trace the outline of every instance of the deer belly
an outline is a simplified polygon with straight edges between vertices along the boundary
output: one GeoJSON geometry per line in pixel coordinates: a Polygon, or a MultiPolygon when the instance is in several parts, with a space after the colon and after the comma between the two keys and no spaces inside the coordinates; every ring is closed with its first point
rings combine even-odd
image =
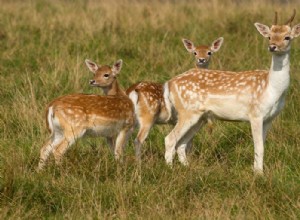
{"type": "Polygon", "coordinates": [[[214,116],[215,117],[219,119],[233,121],[246,121],[249,119],[248,114],[248,105],[235,99],[210,99],[206,104],[206,111],[207,111],[211,112],[214,116]]]}
{"type": "Polygon", "coordinates": [[[114,122],[116,123],[108,124],[104,124],[106,123],[94,125],[90,127],[86,130],[86,134],[90,136],[97,136],[112,137],[118,134],[122,128],[124,124],[123,122],[114,122]]]}

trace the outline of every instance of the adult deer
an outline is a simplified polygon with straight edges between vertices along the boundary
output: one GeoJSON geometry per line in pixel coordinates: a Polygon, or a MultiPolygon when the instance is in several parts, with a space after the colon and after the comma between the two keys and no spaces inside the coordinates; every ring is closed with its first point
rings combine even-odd
{"type": "Polygon", "coordinates": [[[122,89],[120,89],[117,78],[122,66],[122,60],[118,60],[112,67],[106,66],[100,66],[89,60],[85,60],[86,64],[90,71],[94,73],[94,78],[90,81],[90,85],[102,88],[106,96],[90,94],[72,94],[60,97],[52,101],[47,107],[46,120],[48,129],[51,133],[50,139],[42,148],[40,152],[40,159],[38,169],[41,170],[44,166],[47,159],[52,152],[56,163],[59,164],[64,153],[76,140],[86,135],[106,136],[108,142],[114,153],[115,159],[120,159],[127,137],[133,129],[135,117],[133,104],[122,89]]]}
{"type": "Polygon", "coordinates": [[[187,144],[201,126],[205,124],[207,117],[214,117],[218,119],[232,121],[250,121],[254,145],[254,171],[257,173],[263,173],[263,164],[264,144],[268,130],[274,117],[283,109],[286,94],[290,80],[289,72],[290,66],[290,52],[292,40],[300,35],[300,23],[291,29],[291,23],[295,16],[295,10],[290,19],[283,25],[277,25],[277,13],[275,13],[274,24],[270,27],[259,23],[254,23],[260,34],[269,39],[269,50],[272,54],[272,61],[270,71],[260,70],[256,70],[241,72],[233,72],[218,70],[192,69],[184,73],[173,78],[165,83],[164,90],[165,101],[167,106],[173,106],[177,113],[178,122],[174,128],[165,139],[165,159],[167,164],[171,165],[175,154],[175,149],[180,152],[179,159],[182,164],[188,164],[184,152],[187,144]]]}
{"type": "MultiPolygon", "coordinates": [[[[139,124],[139,130],[135,142],[136,157],[140,162],[141,152],[141,147],[148,135],[150,130],[154,124],[165,124],[175,120],[170,120],[171,118],[170,112],[166,109],[168,108],[164,102],[163,93],[163,84],[152,82],[140,82],[133,85],[126,90],[126,93],[134,103],[137,120],[139,124]]],[[[196,59],[196,66],[199,68],[207,68],[210,62],[210,58],[214,52],[217,52],[220,48],[223,42],[223,38],[220,37],[211,44],[211,46],[202,45],[198,46],[194,46],[193,42],[186,39],[181,39],[185,47],[189,52],[194,54],[196,59]]]]}

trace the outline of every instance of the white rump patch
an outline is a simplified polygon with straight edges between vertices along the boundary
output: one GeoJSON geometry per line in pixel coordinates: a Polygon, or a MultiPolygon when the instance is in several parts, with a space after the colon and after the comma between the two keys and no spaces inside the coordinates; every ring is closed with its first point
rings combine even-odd
{"type": "Polygon", "coordinates": [[[136,113],[137,111],[137,109],[138,105],[137,107],[138,98],[138,94],[134,89],[133,91],[129,93],[129,97],[132,102],[133,102],[135,110],[136,113]]]}
{"type": "Polygon", "coordinates": [[[168,115],[168,117],[166,121],[169,121],[172,115],[172,106],[171,101],[169,95],[170,97],[169,86],[167,81],[164,85],[164,89],[163,87],[164,91],[163,94],[165,105],[168,115]]]}
{"type": "Polygon", "coordinates": [[[52,121],[53,117],[53,107],[51,107],[53,106],[49,107],[47,118],[48,123],[50,131],[51,131],[52,134],[53,132],[53,119],[52,121]]]}

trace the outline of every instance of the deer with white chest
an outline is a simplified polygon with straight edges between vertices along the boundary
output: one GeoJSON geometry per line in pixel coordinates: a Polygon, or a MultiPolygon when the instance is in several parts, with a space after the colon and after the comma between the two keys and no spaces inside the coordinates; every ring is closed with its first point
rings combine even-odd
{"type": "Polygon", "coordinates": [[[132,131],[135,122],[134,109],[132,102],[125,93],[118,85],[117,78],[122,66],[122,60],[118,60],[112,67],[106,66],[100,66],[90,60],[86,60],[86,64],[90,70],[94,73],[94,77],[90,82],[90,86],[99,87],[103,89],[105,96],[90,94],[70,94],[57,98],[48,104],[46,115],[46,121],[47,127],[51,134],[49,140],[42,148],[40,152],[40,158],[38,170],[41,170],[45,165],[45,163],[51,152],[54,156],[56,164],[60,163],[62,157],[68,148],[78,139],[86,135],[98,136],[102,136],[107,138],[108,143],[113,151],[114,155],[117,160],[122,156],[123,149],[128,136],[132,131]]]}
{"type": "MultiPolygon", "coordinates": [[[[300,35],[300,24],[290,27],[295,15],[295,10],[293,16],[283,25],[277,25],[277,13],[275,13],[274,23],[271,27],[255,22],[255,26],[261,35],[269,40],[269,50],[272,55],[272,61],[270,70],[255,70],[240,72],[234,72],[218,70],[192,69],[184,73],[173,78],[165,83],[164,90],[165,102],[175,109],[177,113],[177,124],[165,139],[165,159],[167,164],[171,165],[176,151],[184,152],[187,144],[195,134],[206,122],[208,117],[213,117],[217,119],[229,121],[246,121],[250,122],[254,145],[254,172],[263,174],[263,166],[264,144],[268,130],[272,121],[282,109],[284,105],[286,93],[290,82],[290,52],[292,40],[300,35]]],[[[183,152],[179,158],[180,162],[184,164],[188,164],[183,152]]]]}
{"type": "MultiPolygon", "coordinates": [[[[126,90],[126,93],[134,103],[136,116],[139,126],[139,130],[135,141],[136,157],[140,162],[141,158],[141,147],[148,135],[150,130],[154,124],[164,124],[169,123],[174,121],[175,119],[171,117],[170,112],[166,109],[171,107],[166,106],[163,95],[163,84],[159,83],[151,82],[140,82],[133,85],[126,90]]],[[[209,64],[211,56],[215,52],[219,50],[223,42],[223,38],[221,37],[216,40],[209,46],[205,45],[195,46],[192,41],[185,39],[181,39],[187,51],[195,55],[196,63],[197,68],[207,68],[209,64]]]]}

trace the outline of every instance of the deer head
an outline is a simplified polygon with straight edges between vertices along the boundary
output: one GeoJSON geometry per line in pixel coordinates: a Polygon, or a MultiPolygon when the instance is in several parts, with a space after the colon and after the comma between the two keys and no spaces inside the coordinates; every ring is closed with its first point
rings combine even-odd
{"type": "Polygon", "coordinates": [[[120,89],[116,79],[119,74],[120,70],[121,70],[123,61],[121,59],[115,62],[112,67],[108,66],[109,65],[101,66],[99,65],[94,62],[87,59],[86,58],[85,62],[88,68],[94,75],[93,79],[89,82],[91,86],[98,87],[102,88],[105,94],[108,95],[112,95],[121,94],[125,95],[125,93],[120,89]]]}
{"type": "Polygon", "coordinates": [[[281,53],[285,53],[289,51],[290,50],[291,42],[292,40],[300,35],[300,24],[294,25],[296,26],[291,27],[291,24],[295,16],[296,12],[295,8],[292,15],[283,25],[278,25],[277,22],[277,12],[275,12],[274,22],[272,26],[270,28],[266,25],[258,23],[255,23],[255,26],[262,36],[269,39],[269,51],[271,52],[280,54],[281,53]]]}
{"type": "Polygon", "coordinates": [[[209,64],[210,60],[211,57],[213,53],[218,51],[221,47],[224,39],[222,38],[224,37],[221,37],[216,40],[209,46],[205,45],[196,46],[195,47],[193,42],[187,39],[182,39],[182,41],[187,51],[195,55],[196,63],[197,67],[200,68],[207,68],[209,64]]]}
{"type": "Polygon", "coordinates": [[[101,66],[90,60],[86,59],[85,62],[88,68],[94,75],[93,79],[89,81],[91,86],[100,87],[106,87],[111,85],[113,81],[115,81],[122,67],[122,61],[121,59],[115,62],[112,67],[111,67],[107,65],[101,66]]]}

